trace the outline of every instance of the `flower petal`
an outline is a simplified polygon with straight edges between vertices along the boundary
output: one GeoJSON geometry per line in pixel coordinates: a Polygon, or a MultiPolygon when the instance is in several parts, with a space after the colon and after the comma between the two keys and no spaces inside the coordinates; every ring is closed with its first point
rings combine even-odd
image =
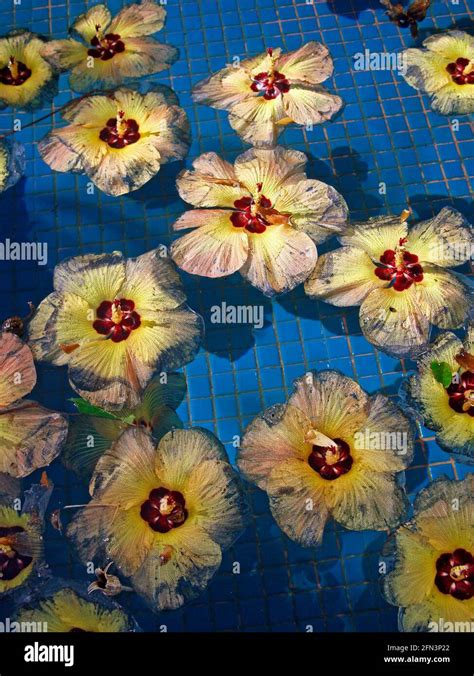
{"type": "Polygon", "coordinates": [[[328,49],[323,45],[314,41],[310,41],[297,50],[288,53],[280,57],[277,62],[277,67],[278,71],[283,73],[288,80],[311,84],[318,84],[324,81],[333,74],[333,64],[331,56],[328,49]]]}
{"type": "Polygon", "coordinates": [[[299,408],[310,420],[314,428],[331,438],[347,438],[360,429],[366,420],[370,410],[370,402],[368,396],[355,381],[334,370],[318,371],[310,371],[294,382],[295,390],[288,401],[289,405],[299,408]]]}
{"type": "Polygon", "coordinates": [[[65,39],[61,40],[54,40],[44,43],[41,49],[41,55],[52,65],[62,70],[68,70],[82,63],[86,66],[87,56],[87,48],[84,44],[73,39],[65,39]]]}
{"type": "Polygon", "coordinates": [[[305,441],[305,432],[311,428],[311,422],[302,410],[291,405],[285,406],[277,405],[265,411],[262,415],[255,418],[245,430],[238,456],[238,466],[242,473],[251,481],[261,488],[265,489],[271,473],[276,467],[290,459],[308,459],[312,446],[305,441]]]}
{"type": "Polygon", "coordinates": [[[123,256],[119,251],[108,254],[90,254],[68,258],[62,261],[55,267],[54,276],[54,287],[56,292],[74,294],[87,301],[92,306],[98,307],[103,300],[114,300],[125,280],[126,266],[123,256]]]}
{"type": "Polygon", "coordinates": [[[321,86],[315,85],[293,84],[290,88],[289,92],[283,95],[286,114],[294,121],[299,124],[304,125],[315,123],[320,123],[330,119],[343,107],[343,101],[339,96],[331,94],[321,86]]]}
{"type": "Polygon", "coordinates": [[[188,203],[198,207],[234,207],[234,202],[245,194],[237,178],[232,164],[223,160],[214,151],[200,155],[193,163],[193,170],[184,170],[178,175],[176,183],[180,197],[188,203]]]}
{"type": "Polygon", "coordinates": [[[7,332],[0,332],[0,408],[8,406],[31,392],[36,383],[36,372],[32,354],[29,348],[15,334],[7,332]]]}
{"type": "Polygon", "coordinates": [[[379,261],[382,254],[388,249],[392,249],[399,244],[399,240],[405,238],[408,232],[406,221],[402,221],[398,216],[379,216],[370,219],[364,223],[355,223],[339,238],[341,243],[345,246],[353,246],[362,249],[374,260],[379,261]]]}
{"type": "Polygon", "coordinates": [[[261,193],[272,202],[272,206],[276,206],[280,192],[284,189],[285,184],[289,184],[288,189],[299,181],[306,178],[304,168],[307,162],[307,156],[302,152],[279,147],[272,149],[260,149],[252,148],[237,157],[235,161],[235,173],[240,182],[244,184],[248,191],[254,195],[259,191],[257,185],[261,184],[261,193]]]}
{"type": "Polygon", "coordinates": [[[137,373],[139,382],[144,388],[154,371],[168,372],[186,364],[194,358],[201,344],[203,333],[203,321],[201,317],[186,306],[182,305],[174,310],[165,310],[157,312],[147,311],[142,314],[142,325],[131,333],[127,341],[128,357],[137,373]]]}
{"type": "Polygon", "coordinates": [[[155,538],[152,548],[139,570],[132,576],[132,583],[137,592],[144,596],[155,608],[162,610],[177,608],[201,593],[221,564],[222,557],[221,548],[199,526],[187,527],[185,522],[183,526],[170,532],[172,537],[164,539],[155,538]]]}
{"type": "Polygon", "coordinates": [[[133,299],[138,312],[145,310],[173,310],[186,301],[186,296],[182,282],[174,265],[163,253],[160,249],[154,249],[136,258],[126,260],[125,271],[125,279],[116,297],[133,299]]]}
{"type": "Polygon", "coordinates": [[[252,284],[268,296],[289,291],[307,279],[317,262],[317,251],[315,245],[306,233],[299,232],[289,226],[283,225],[274,225],[267,227],[265,232],[249,237],[249,255],[247,261],[241,269],[241,274],[252,284]]]}
{"type": "Polygon", "coordinates": [[[288,185],[284,184],[274,205],[277,210],[284,213],[290,213],[290,224],[296,229],[307,233],[317,244],[334,235],[342,232],[347,221],[348,207],[342,196],[331,186],[316,180],[308,179],[298,181],[298,183],[288,185]]]}
{"type": "Polygon", "coordinates": [[[424,281],[416,285],[420,304],[420,309],[429,319],[431,323],[442,328],[459,328],[467,319],[472,303],[472,290],[462,278],[454,273],[434,265],[424,266],[424,281]]]}
{"type": "Polygon", "coordinates": [[[0,472],[4,472],[17,478],[28,476],[37,468],[47,466],[57,457],[66,438],[68,424],[66,418],[58,413],[50,411],[32,401],[25,401],[0,412],[0,472]]]}
{"type": "Polygon", "coordinates": [[[229,118],[229,122],[231,126],[239,135],[243,140],[257,147],[268,148],[272,148],[276,143],[279,135],[283,130],[283,126],[278,126],[278,122],[287,116],[283,102],[283,97],[281,96],[271,100],[267,100],[262,97],[256,96],[254,97],[246,98],[242,101],[232,106],[229,118]]]}
{"type": "Polygon", "coordinates": [[[405,356],[418,351],[428,343],[430,327],[429,317],[425,314],[425,307],[420,308],[420,296],[417,290],[418,285],[414,285],[402,292],[398,292],[392,288],[384,288],[372,290],[362,303],[360,311],[360,323],[363,334],[376,347],[398,357],[405,356]]]}
{"type": "Polygon", "coordinates": [[[471,226],[461,213],[449,207],[445,207],[433,218],[415,225],[410,231],[407,247],[412,251],[417,254],[421,262],[430,262],[442,267],[453,267],[459,265],[472,258],[474,251],[474,238],[471,226]]]}
{"type": "Polygon", "coordinates": [[[71,32],[76,33],[85,40],[85,42],[90,43],[93,37],[95,37],[97,32],[97,26],[99,26],[104,33],[108,27],[111,20],[111,15],[107,7],[103,4],[99,4],[94,6],[85,13],[79,16],[71,26],[71,32]]]}
{"type": "Polygon", "coordinates": [[[139,4],[132,4],[125,7],[118,13],[111,23],[108,32],[118,34],[124,38],[150,35],[161,30],[164,24],[166,13],[162,5],[158,4],[152,0],[147,0],[139,4]]]}
{"type": "Polygon", "coordinates": [[[355,462],[360,462],[370,470],[377,472],[400,472],[411,463],[413,457],[414,441],[413,429],[409,420],[393,402],[382,394],[377,394],[370,398],[370,409],[368,417],[363,426],[356,432],[353,446],[351,451],[355,462]]]}
{"type": "Polygon", "coordinates": [[[360,305],[370,292],[387,284],[374,275],[376,267],[366,252],[358,248],[346,246],[321,256],[318,261],[312,273],[305,283],[305,291],[309,296],[320,298],[333,305],[340,306],[347,306],[360,305]]]}
{"type": "Polygon", "coordinates": [[[398,525],[406,513],[409,503],[404,491],[397,484],[393,474],[377,472],[370,472],[360,463],[354,462],[351,471],[331,483],[332,494],[330,500],[332,516],[343,526],[352,530],[386,530],[398,525]]]}
{"type": "Polygon", "coordinates": [[[187,213],[175,223],[174,228],[187,227],[197,228],[174,242],[171,248],[171,254],[176,264],[186,272],[212,278],[226,276],[242,268],[247,259],[249,250],[249,237],[243,228],[237,228],[231,223],[229,211],[211,210],[194,210],[187,213]]]}
{"type": "Polygon", "coordinates": [[[325,527],[329,514],[326,499],[326,491],[325,480],[312,470],[308,463],[294,459],[289,459],[275,466],[267,482],[267,489],[269,496],[270,509],[279,526],[288,537],[305,547],[312,547],[321,543],[325,527]]]}

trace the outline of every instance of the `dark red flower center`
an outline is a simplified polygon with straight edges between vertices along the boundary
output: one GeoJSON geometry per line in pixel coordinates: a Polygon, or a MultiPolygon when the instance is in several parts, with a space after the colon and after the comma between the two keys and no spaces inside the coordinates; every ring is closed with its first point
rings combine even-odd
{"type": "Polygon", "coordinates": [[[21,85],[29,79],[32,74],[31,69],[26,66],[23,62],[17,61],[15,57],[11,56],[8,65],[0,69],[0,83],[7,85],[17,86],[21,85]]]}
{"type": "Polygon", "coordinates": [[[419,262],[418,256],[407,251],[404,246],[406,239],[404,238],[399,240],[399,245],[393,250],[385,250],[379,259],[382,265],[376,267],[374,271],[376,276],[382,280],[391,282],[391,286],[397,291],[403,291],[407,289],[414,283],[420,283],[423,279],[423,269],[419,262]]]}
{"type": "Polygon", "coordinates": [[[25,531],[21,526],[15,526],[13,527],[0,527],[0,581],[10,581],[15,578],[32,563],[33,558],[19,553],[14,547],[14,536],[25,531]]]}
{"type": "Polygon", "coordinates": [[[436,563],[436,572],[435,583],[438,590],[444,594],[450,594],[455,598],[459,600],[466,600],[471,599],[474,595],[474,558],[472,554],[464,549],[460,548],[451,553],[445,553],[440,556],[436,563]]]}
{"type": "Polygon", "coordinates": [[[457,382],[452,382],[446,389],[449,399],[449,404],[452,409],[459,413],[466,413],[471,416],[474,416],[474,372],[468,370],[461,374],[457,382]]]}
{"type": "Polygon", "coordinates": [[[98,24],[96,27],[96,36],[91,41],[92,48],[88,49],[88,55],[100,60],[105,61],[112,59],[117,54],[125,52],[125,45],[119,34],[112,33],[102,34],[101,28],[98,24]]]}
{"type": "Polygon", "coordinates": [[[308,459],[308,464],[326,480],[333,480],[348,472],[351,468],[353,463],[349,445],[342,439],[337,438],[333,440],[333,445],[327,447],[314,445],[308,459]]]}
{"type": "Polygon", "coordinates": [[[474,84],[474,66],[468,58],[460,57],[454,62],[450,63],[445,67],[447,71],[451,76],[452,79],[457,85],[474,84]]]}
{"type": "Polygon", "coordinates": [[[183,495],[179,492],[160,487],[151,491],[147,500],[142,504],[140,512],[141,516],[155,532],[165,533],[184,524],[188,516],[188,512],[185,508],[185,500],[183,495]]]}
{"type": "Polygon", "coordinates": [[[263,95],[264,99],[269,100],[277,98],[280,94],[288,92],[290,89],[290,84],[285,75],[274,68],[275,61],[272,49],[268,49],[267,52],[271,59],[271,66],[268,71],[260,72],[252,78],[251,90],[257,93],[263,95]]]}
{"type": "MultiPolygon", "coordinates": [[[[262,187],[262,183],[257,183],[257,197],[246,196],[234,201],[234,206],[238,211],[233,212],[230,217],[231,222],[235,227],[244,228],[249,232],[259,234],[264,232],[267,226],[272,224],[266,217],[265,211],[272,209],[272,202],[261,193],[262,187]]],[[[271,213],[277,213],[274,209],[271,213]]]]}
{"type": "Polygon", "coordinates": [[[140,315],[134,310],[135,304],[133,301],[125,299],[117,299],[113,301],[103,301],[97,309],[96,314],[97,318],[93,324],[94,329],[101,335],[105,335],[114,342],[120,342],[128,338],[131,332],[139,327],[141,323],[140,315]]]}
{"type": "Polygon", "coordinates": [[[116,118],[111,118],[107,121],[106,126],[100,131],[100,139],[113,148],[120,149],[135,143],[140,139],[139,126],[135,120],[131,119],[126,120],[124,111],[119,111],[116,118]]]}

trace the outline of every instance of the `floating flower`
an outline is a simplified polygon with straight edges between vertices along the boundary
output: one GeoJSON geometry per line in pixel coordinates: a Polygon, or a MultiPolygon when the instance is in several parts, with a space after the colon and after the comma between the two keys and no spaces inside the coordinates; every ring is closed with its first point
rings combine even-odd
{"type": "Polygon", "coordinates": [[[415,515],[413,521],[399,528],[395,536],[396,561],[393,569],[384,579],[384,593],[389,602],[403,609],[400,616],[401,628],[405,631],[466,631],[470,631],[474,620],[474,480],[472,474],[462,481],[455,481],[444,478],[435,481],[417,495],[414,507],[415,515]]]}
{"type": "Polygon", "coordinates": [[[125,259],[121,253],[78,256],[63,261],[55,268],[53,293],[43,300],[29,325],[30,346],[36,358],[69,367],[69,380],[74,390],[91,403],[106,409],[134,408],[139,406],[141,393],[156,371],[166,372],[182,366],[193,358],[199,347],[202,334],[202,319],[185,305],[186,297],[180,278],[172,263],[157,249],[134,259],[125,259]]]}
{"type": "Polygon", "coordinates": [[[460,459],[474,459],[474,328],[471,324],[464,343],[452,333],[446,332],[439,336],[418,361],[418,373],[410,378],[405,385],[409,401],[421,414],[426,426],[436,431],[438,444],[448,452],[459,454],[460,459]]]}
{"type": "Polygon", "coordinates": [[[363,335],[376,347],[398,357],[415,353],[428,344],[431,323],[443,329],[461,327],[465,322],[472,303],[472,293],[465,278],[446,269],[470,260],[474,243],[471,225],[453,208],[444,208],[437,216],[408,229],[406,221],[409,212],[404,212],[401,218],[383,216],[370,219],[368,223],[355,224],[349,232],[340,238],[343,247],[320,257],[316,266],[305,285],[307,294],[337,306],[361,305],[359,318],[363,335]]]}
{"type": "Polygon", "coordinates": [[[44,38],[26,30],[18,30],[10,33],[0,39],[0,109],[10,106],[24,110],[32,110],[40,107],[54,96],[57,89],[58,71],[42,57],[41,52],[45,44],[44,38]]]}
{"type": "Polygon", "coordinates": [[[23,145],[15,142],[12,143],[7,140],[0,140],[0,193],[14,186],[24,174],[26,161],[25,158],[25,149],[23,145]]]}
{"type": "Polygon", "coordinates": [[[289,291],[307,278],[317,261],[316,244],[343,230],[347,219],[347,207],[343,198],[334,188],[320,181],[307,179],[304,169],[307,159],[304,153],[278,147],[272,150],[249,150],[237,158],[234,167],[214,153],[207,153],[194,160],[192,171],[184,170],[177,179],[177,187],[182,198],[197,207],[212,207],[208,210],[201,208],[186,212],[174,225],[175,230],[195,228],[192,232],[177,240],[172,247],[172,257],[179,266],[188,272],[208,277],[222,277],[238,270],[251,283],[267,295],[289,291]]]}
{"type": "Polygon", "coordinates": [[[66,437],[68,424],[66,418],[58,413],[46,409],[35,402],[21,399],[31,392],[36,383],[36,373],[30,349],[14,334],[0,332],[0,471],[15,477],[24,477],[32,473],[35,469],[49,465],[59,453],[66,437]]]}
{"type": "Polygon", "coordinates": [[[175,608],[205,589],[210,579],[221,564],[222,550],[229,547],[244,527],[244,505],[236,475],[229,464],[223,447],[214,435],[203,429],[175,430],[165,434],[156,448],[149,434],[144,429],[132,428],[123,433],[115,444],[99,459],[90,486],[92,500],[71,522],[67,532],[74,539],[82,559],[89,561],[96,557],[113,560],[119,571],[130,579],[133,587],[157,609],[175,608]]]}
{"type": "Polygon", "coordinates": [[[63,111],[63,116],[69,125],[52,130],[38,145],[39,151],[45,162],[55,171],[84,173],[106,194],[118,196],[139,189],[156,174],[164,163],[182,158],[187,154],[190,141],[188,120],[184,111],[177,105],[178,101],[174,93],[166,87],[157,88],[143,95],[136,91],[122,88],[110,94],[90,95],[75,101],[63,111]]]}
{"type": "Polygon", "coordinates": [[[43,564],[43,540],[42,535],[44,515],[53,487],[44,474],[40,484],[35,484],[25,493],[21,513],[15,508],[20,496],[20,484],[6,474],[0,474],[0,595],[14,590],[31,580],[33,573],[38,572],[43,564]]]}
{"type": "Polygon", "coordinates": [[[157,73],[167,68],[177,60],[179,53],[175,47],[163,44],[149,36],[163,28],[166,13],[163,7],[152,0],[145,0],[140,4],[132,4],[123,8],[114,19],[105,4],[96,5],[77,18],[70,29],[79,39],[54,40],[43,46],[42,55],[57,68],[71,71],[70,86],[74,91],[81,92],[102,86],[108,87],[120,85],[127,80],[157,73]]]}
{"type": "Polygon", "coordinates": [[[320,84],[333,74],[333,63],[329,52],[326,47],[316,42],[310,42],[296,50],[283,56],[280,49],[268,49],[266,53],[229,66],[196,85],[193,90],[193,99],[197,102],[230,112],[229,122],[243,140],[257,147],[270,147],[275,145],[279,134],[285,126],[294,122],[300,125],[318,124],[331,118],[343,105],[342,99],[326,91],[320,84]]]}
{"type": "Polygon", "coordinates": [[[406,63],[406,68],[402,73],[409,85],[431,97],[432,109],[444,115],[459,114],[468,114],[474,112],[474,37],[465,32],[454,30],[431,36],[424,40],[423,45],[427,49],[418,49],[412,48],[402,52],[406,63]]]}
{"type": "Polygon", "coordinates": [[[381,394],[368,396],[356,382],[336,371],[319,371],[311,371],[295,381],[295,390],[285,405],[275,405],[253,420],[245,432],[238,458],[238,466],[247,478],[268,493],[271,511],[280,528],[293,540],[304,546],[314,546],[321,542],[326,522],[330,516],[347,528],[354,530],[384,530],[399,523],[407,504],[405,496],[395,477],[411,462],[413,438],[410,423],[397,406],[381,394]]]}
{"type": "Polygon", "coordinates": [[[75,417],[71,424],[65,450],[62,456],[63,463],[84,478],[89,480],[100,456],[104,454],[130,424],[145,428],[157,440],[174,427],[178,428],[182,427],[182,423],[175,411],[185,396],[186,388],[186,382],[182,373],[163,374],[166,382],[163,381],[163,376],[155,376],[147,386],[144,391],[142,400],[135,409],[123,409],[120,413],[120,418],[109,418],[99,417],[92,415],[82,415],[75,417]],[[123,420],[130,420],[129,424],[123,420]]]}
{"type": "Polygon", "coordinates": [[[64,583],[54,593],[48,592],[49,597],[45,598],[48,587],[42,592],[42,597],[26,604],[19,610],[15,617],[15,622],[22,623],[34,623],[37,631],[65,633],[94,632],[105,633],[126,632],[135,631],[136,625],[118,605],[111,602],[107,603],[101,598],[83,598],[79,592],[64,583]]]}

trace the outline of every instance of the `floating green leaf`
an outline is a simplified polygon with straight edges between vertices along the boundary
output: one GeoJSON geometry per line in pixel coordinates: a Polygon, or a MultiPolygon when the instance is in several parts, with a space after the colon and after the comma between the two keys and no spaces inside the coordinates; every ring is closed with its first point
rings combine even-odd
{"type": "Polygon", "coordinates": [[[435,379],[439,382],[446,388],[452,383],[452,368],[447,362],[443,362],[433,361],[431,364],[431,369],[435,379]]]}
{"type": "Polygon", "coordinates": [[[134,414],[130,414],[124,417],[107,411],[97,406],[91,404],[85,400],[80,398],[71,398],[70,400],[81,414],[102,418],[117,420],[127,424],[131,424],[134,422],[135,418],[134,414]]]}

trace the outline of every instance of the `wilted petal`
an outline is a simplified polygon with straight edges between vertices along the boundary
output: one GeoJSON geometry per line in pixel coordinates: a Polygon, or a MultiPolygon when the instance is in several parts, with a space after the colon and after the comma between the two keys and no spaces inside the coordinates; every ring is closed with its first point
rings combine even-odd
{"type": "Polygon", "coordinates": [[[472,290],[460,277],[451,272],[437,266],[432,265],[424,267],[424,275],[423,282],[417,285],[419,300],[419,308],[429,319],[431,323],[442,328],[459,328],[466,320],[472,304],[472,290]]]}
{"type": "Polygon", "coordinates": [[[223,160],[214,151],[200,155],[193,163],[193,171],[184,170],[178,175],[176,183],[180,197],[188,203],[198,207],[234,207],[234,202],[242,196],[243,190],[237,178],[232,164],[223,160]]]}
{"type": "Polygon", "coordinates": [[[474,238],[471,225],[461,213],[449,207],[445,207],[433,218],[415,225],[410,231],[408,247],[419,256],[420,261],[430,262],[442,267],[452,267],[460,265],[474,256],[474,238]]]}
{"type": "Polygon", "coordinates": [[[108,27],[111,20],[111,15],[107,7],[103,4],[98,4],[93,7],[83,14],[79,16],[71,26],[71,31],[76,33],[89,44],[97,32],[97,26],[100,26],[101,30],[105,31],[108,27]]]}
{"type": "Polygon", "coordinates": [[[257,186],[261,183],[261,193],[272,202],[272,206],[281,211],[285,210],[279,207],[279,196],[286,189],[290,190],[297,189],[298,182],[307,179],[304,170],[308,158],[302,152],[279,147],[269,150],[252,148],[236,158],[235,165],[235,172],[237,177],[249,191],[255,194],[257,190],[257,186]]]}
{"type": "Polygon", "coordinates": [[[119,34],[122,37],[136,37],[150,35],[161,30],[163,27],[166,15],[165,8],[152,0],[146,0],[144,3],[129,5],[123,8],[112,21],[109,27],[108,32],[119,34]]]}
{"type": "Polygon", "coordinates": [[[276,144],[279,134],[283,131],[284,127],[276,124],[281,120],[287,116],[284,106],[283,100],[281,96],[271,100],[267,100],[262,97],[257,96],[244,99],[243,101],[232,106],[229,118],[229,122],[231,126],[245,142],[253,145],[258,148],[271,148],[276,144]]]}
{"type": "Polygon", "coordinates": [[[429,343],[430,323],[429,318],[425,313],[425,306],[420,307],[420,296],[415,285],[400,293],[392,288],[377,289],[369,293],[361,305],[360,314],[360,323],[363,334],[376,347],[398,357],[406,356],[419,350],[429,343]]]}
{"type": "Polygon", "coordinates": [[[399,241],[407,236],[408,230],[407,223],[399,217],[393,216],[380,216],[378,217],[370,218],[367,222],[354,224],[339,238],[342,245],[347,246],[353,246],[364,250],[374,261],[379,261],[382,254],[387,250],[393,250],[399,243],[399,241]]]}
{"type": "Polygon", "coordinates": [[[387,283],[375,276],[375,266],[368,254],[361,249],[348,246],[331,252],[320,257],[312,273],[305,283],[305,290],[308,295],[318,298],[337,306],[347,306],[360,305],[364,299],[372,290],[385,286],[387,283]]]}
{"type": "Polygon", "coordinates": [[[324,81],[333,74],[333,62],[328,49],[323,45],[314,41],[310,41],[297,50],[284,55],[279,58],[277,62],[277,69],[285,75],[287,79],[303,83],[314,84],[318,84],[324,81]]]}
{"type": "Polygon", "coordinates": [[[311,422],[303,411],[291,405],[287,406],[277,405],[265,411],[262,415],[255,418],[245,430],[238,456],[238,465],[243,474],[251,481],[264,489],[273,470],[286,461],[292,459],[306,460],[311,452],[311,445],[305,441],[305,434],[311,427],[311,422]]]}
{"type": "Polygon", "coordinates": [[[294,184],[284,185],[274,205],[278,211],[291,213],[290,224],[297,229],[307,233],[316,243],[320,243],[329,237],[342,232],[347,221],[348,209],[344,199],[333,187],[317,180],[307,179],[294,184]]]}
{"type": "Polygon", "coordinates": [[[5,472],[15,477],[20,478],[28,475],[38,468],[49,465],[59,453],[66,438],[68,423],[64,416],[46,409],[34,402],[27,401],[0,412],[0,472],[5,472]]]}
{"type": "Polygon", "coordinates": [[[249,238],[244,228],[236,228],[230,220],[230,212],[221,210],[194,210],[187,213],[175,224],[174,228],[189,227],[197,228],[174,242],[171,248],[171,255],[178,266],[189,273],[209,277],[223,277],[241,269],[247,259],[249,248],[249,238]]]}
{"type": "Polygon", "coordinates": [[[3,331],[0,335],[0,408],[8,406],[31,392],[36,383],[36,372],[31,351],[15,334],[3,331]]]}
{"type": "Polygon", "coordinates": [[[332,439],[351,437],[353,433],[360,429],[367,418],[370,408],[370,402],[368,396],[354,380],[336,371],[328,370],[320,372],[311,371],[295,381],[295,392],[290,396],[289,405],[297,408],[304,412],[311,422],[313,427],[332,439]]]}
{"type": "Polygon", "coordinates": [[[303,125],[314,123],[321,123],[331,118],[340,110],[343,105],[342,99],[338,96],[329,93],[322,86],[296,85],[292,85],[288,93],[284,94],[284,103],[286,114],[296,123],[303,125]]]}
{"type": "Polygon", "coordinates": [[[271,225],[263,233],[252,236],[249,240],[249,256],[240,273],[266,295],[271,296],[275,294],[288,292],[307,279],[317,260],[317,253],[315,245],[306,233],[296,231],[292,227],[283,225],[271,225]]]}
{"type": "Polygon", "coordinates": [[[326,497],[326,481],[313,471],[307,462],[294,459],[288,459],[274,468],[268,479],[267,488],[271,512],[280,527],[288,537],[304,547],[313,547],[321,543],[325,526],[329,516],[329,512],[326,497]]]}

